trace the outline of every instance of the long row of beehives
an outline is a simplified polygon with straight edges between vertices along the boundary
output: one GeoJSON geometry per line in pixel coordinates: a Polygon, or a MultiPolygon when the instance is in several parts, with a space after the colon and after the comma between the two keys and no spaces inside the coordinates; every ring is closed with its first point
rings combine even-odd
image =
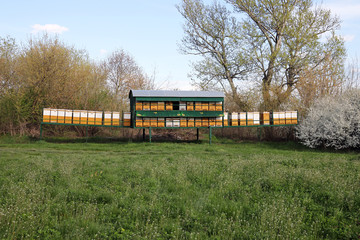
{"type": "Polygon", "coordinates": [[[76,124],[93,125],[119,126],[130,126],[131,121],[131,117],[130,112],[123,113],[122,122],[120,116],[120,112],[100,111],[76,110],[61,109],[43,108],[43,122],[48,123],[76,124]]]}
{"type": "MultiPolygon", "coordinates": [[[[282,125],[297,124],[297,111],[287,111],[285,112],[261,112],[239,112],[241,113],[234,112],[230,113],[224,112],[223,117],[203,118],[204,117],[190,118],[140,118],[136,117],[135,123],[135,127],[204,127],[215,126],[219,127],[226,126],[239,126],[274,125],[282,125]]],[[[43,122],[48,123],[74,124],[95,125],[118,126],[131,126],[131,112],[124,112],[122,118],[120,118],[120,112],[77,110],[57,109],[45,108],[43,111],[43,122]]]]}
{"type": "Polygon", "coordinates": [[[222,106],[222,102],[136,102],[136,111],[142,111],[140,110],[149,111],[170,111],[174,110],[189,111],[221,111],[223,110],[222,106]]]}

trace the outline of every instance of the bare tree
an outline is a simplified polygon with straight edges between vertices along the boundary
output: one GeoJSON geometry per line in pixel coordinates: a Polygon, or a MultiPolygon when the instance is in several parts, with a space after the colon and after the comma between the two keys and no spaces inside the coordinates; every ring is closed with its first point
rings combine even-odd
{"type": "Polygon", "coordinates": [[[107,76],[107,80],[110,90],[117,102],[116,107],[125,110],[128,105],[128,94],[130,89],[150,89],[154,88],[154,83],[152,79],[146,75],[142,69],[136,62],[132,56],[127,53],[123,50],[117,50],[110,55],[103,63],[103,69],[105,69],[107,76]]]}

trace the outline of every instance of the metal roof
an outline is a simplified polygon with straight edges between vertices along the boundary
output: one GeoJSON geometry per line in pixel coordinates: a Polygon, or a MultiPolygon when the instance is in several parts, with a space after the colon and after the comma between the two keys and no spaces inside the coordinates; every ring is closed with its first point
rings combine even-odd
{"type": "Polygon", "coordinates": [[[180,91],[160,90],[130,90],[129,96],[138,97],[190,97],[194,98],[199,97],[220,98],[224,98],[224,94],[223,92],[213,91],[180,91]]]}

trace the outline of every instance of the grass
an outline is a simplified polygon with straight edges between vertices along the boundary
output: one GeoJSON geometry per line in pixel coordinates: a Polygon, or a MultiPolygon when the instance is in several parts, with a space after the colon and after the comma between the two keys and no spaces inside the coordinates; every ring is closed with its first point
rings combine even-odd
{"type": "Polygon", "coordinates": [[[309,150],[294,143],[236,143],[228,141],[224,143],[219,140],[211,146],[205,143],[137,143],[115,142],[66,143],[66,141],[38,142],[26,138],[17,139],[2,137],[0,141],[0,239],[189,239],[317,239],[321,238],[336,239],[356,239],[360,237],[360,154],[355,152],[328,152],[309,150]]]}

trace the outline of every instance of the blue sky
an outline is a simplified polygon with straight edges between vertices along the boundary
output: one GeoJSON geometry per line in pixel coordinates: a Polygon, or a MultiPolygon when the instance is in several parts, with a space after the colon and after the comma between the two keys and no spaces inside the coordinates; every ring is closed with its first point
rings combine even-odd
{"type": "MultiPolygon", "coordinates": [[[[86,49],[91,59],[98,60],[104,59],[113,51],[117,49],[123,49],[131,54],[142,68],[150,75],[155,71],[157,84],[164,88],[175,88],[187,90],[192,88],[187,75],[191,70],[189,62],[196,59],[192,56],[186,56],[179,53],[178,46],[183,35],[182,24],[183,20],[175,7],[181,0],[121,0],[85,1],[81,0],[47,1],[40,0],[26,1],[13,0],[2,2],[2,12],[0,16],[0,37],[9,36],[15,38],[18,43],[25,42],[34,35],[38,35],[45,31],[56,33],[62,41],[79,49],[86,49]]],[[[360,52],[360,0],[323,0],[321,5],[330,9],[343,20],[342,27],[340,33],[345,39],[349,58],[357,57],[360,52]]]]}

